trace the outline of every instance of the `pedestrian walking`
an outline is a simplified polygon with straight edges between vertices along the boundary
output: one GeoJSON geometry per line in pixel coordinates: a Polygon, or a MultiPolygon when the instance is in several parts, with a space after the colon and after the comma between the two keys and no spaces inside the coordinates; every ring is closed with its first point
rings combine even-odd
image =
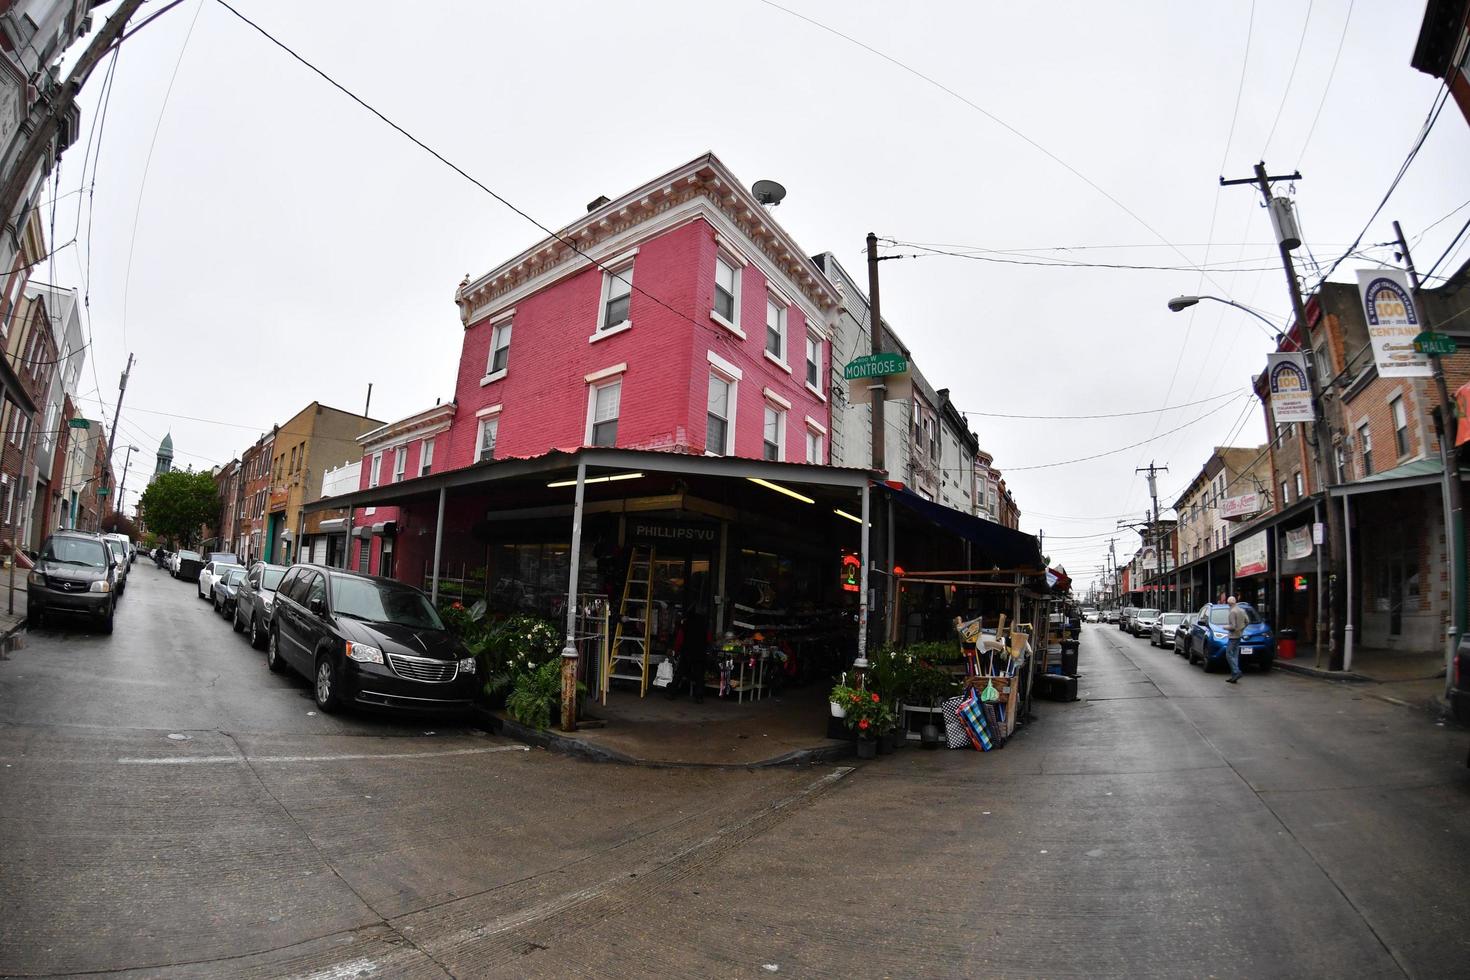
{"type": "Polygon", "coordinates": [[[1239,663],[1239,650],[1244,631],[1249,622],[1248,614],[1239,607],[1236,596],[1232,595],[1226,599],[1229,606],[1227,621],[1227,643],[1226,654],[1231,673],[1227,683],[1237,683],[1242,675],[1239,663]]]}

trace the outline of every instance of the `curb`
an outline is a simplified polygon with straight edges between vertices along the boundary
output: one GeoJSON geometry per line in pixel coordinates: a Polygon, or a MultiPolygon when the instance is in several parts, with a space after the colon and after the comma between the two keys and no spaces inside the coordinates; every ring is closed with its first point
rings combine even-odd
{"type": "Polygon", "coordinates": [[[537,730],[477,706],[473,713],[483,727],[495,734],[551,751],[592,762],[662,769],[750,770],[755,769],[823,764],[846,760],[855,760],[855,750],[851,745],[819,746],[807,749],[797,749],[769,759],[746,763],[708,763],[650,760],[631,756],[613,749],[568,736],[553,730],[537,730]]]}
{"type": "Polygon", "coordinates": [[[1323,669],[1276,658],[1273,664],[1274,669],[1318,679],[1343,683],[1369,683],[1374,682],[1372,678],[1350,671],[1336,671],[1323,669]]]}

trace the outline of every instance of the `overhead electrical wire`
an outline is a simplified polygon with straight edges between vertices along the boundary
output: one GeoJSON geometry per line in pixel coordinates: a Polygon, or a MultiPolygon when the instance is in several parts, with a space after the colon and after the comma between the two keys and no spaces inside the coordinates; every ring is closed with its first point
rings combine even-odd
{"type": "Polygon", "coordinates": [[[1158,409],[1126,412],[1084,415],[1031,415],[974,411],[964,411],[960,414],[984,417],[1023,420],[1065,421],[1110,419],[1151,415],[1209,403],[1233,396],[1237,396],[1242,392],[1234,390],[1196,401],[1183,403],[1158,409]]]}
{"type": "Polygon", "coordinates": [[[1310,25],[1314,4],[1313,0],[1308,0],[1306,13],[1296,49],[1284,89],[1269,131],[1259,158],[1264,160],[1278,126],[1290,93],[1292,84],[1296,74],[1310,25]]]}
{"type": "Polygon", "coordinates": [[[1349,1],[1338,43],[1322,94],[1297,156],[1297,165],[1294,169],[1299,170],[1301,161],[1305,158],[1306,150],[1310,144],[1332,86],[1351,20],[1355,0],[1349,1]]]}
{"type": "Polygon", "coordinates": [[[1450,242],[1444,251],[1424,275],[1425,278],[1433,277],[1436,271],[1440,266],[1457,248],[1461,240],[1470,229],[1470,220],[1468,220],[1450,242]]]}
{"type": "Polygon", "coordinates": [[[896,248],[920,248],[920,253],[892,255],[887,258],[905,258],[916,259],[937,256],[943,256],[1002,264],[1041,267],[1109,269],[1115,270],[1188,272],[1244,273],[1270,271],[1275,266],[1266,266],[1255,268],[1229,268],[1221,267],[1209,268],[1199,265],[1175,266],[1148,264],[1093,262],[1052,258],[1025,258],[985,254],[978,252],[961,252],[929,247],[890,238],[879,238],[881,242],[896,248]]]}

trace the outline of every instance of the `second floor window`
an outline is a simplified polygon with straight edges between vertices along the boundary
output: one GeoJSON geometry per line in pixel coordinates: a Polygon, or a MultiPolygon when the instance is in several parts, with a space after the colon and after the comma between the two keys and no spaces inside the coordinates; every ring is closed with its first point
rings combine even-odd
{"type": "Polygon", "coordinates": [[[1290,502],[1290,484],[1284,480],[1281,485],[1281,497],[1282,505],[1284,506],[1290,502]]]}
{"type": "Polygon", "coordinates": [[[729,455],[732,450],[729,444],[730,430],[730,413],[733,384],[713,372],[709,378],[707,406],[707,421],[706,452],[715,455],[729,455]]]}
{"type": "Polygon", "coordinates": [[[1358,429],[1358,438],[1364,476],[1371,475],[1374,471],[1372,457],[1372,446],[1371,433],[1368,423],[1364,422],[1358,429]]]}
{"type": "Polygon", "coordinates": [[[508,320],[495,326],[492,335],[492,346],[487,375],[492,375],[506,370],[512,331],[512,322],[508,320]]]}
{"type": "Polygon", "coordinates": [[[1302,473],[1298,472],[1294,474],[1294,485],[1296,497],[1299,501],[1304,494],[1304,488],[1302,473]]]}
{"type": "Polygon", "coordinates": [[[806,461],[811,464],[822,464],[822,436],[815,431],[809,429],[806,434],[806,461]]]}
{"type": "Polygon", "coordinates": [[[628,321],[630,307],[631,285],[633,278],[633,265],[626,267],[605,275],[604,292],[605,298],[598,329],[607,330],[621,325],[628,321]]]}
{"type": "Polygon", "coordinates": [[[819,340],[814,337],[808,336],[806,342],[806,383],[814,389],[820,390],[820,357],[821,345],[819,340]]]}
{"type": "Polygon", "coordinates": [[[396,448],[395,453],[393,479],[394,482],[400,482],[405,478],[408,451],[406,446],[401,446],[396,448]]]}
{"type": "Polygon", "coordinates": [[[1407,456],[1410,450],[1408,429],[1406,413],[1402,396],[1398,397],[1389,402],[1393,421],[1397,454],[1401,458],[1407,456]]]}
{"type": "Polygon", "coordinates": [[[434,451],[434,440],[430,439],[424,441],[421,446],[421,455],[419,469],[419,475],[421,476],[430,474],[432,466],[434,451]]]}
{"type": "Polygon", "coordinates": [[[480,420],[479,428],[476,461],[481,462],[494,458],[498,431],[498,416],[480,420]]]}
{"type": "Polygon", "coordinates": [[[768,404],[765,409],[763,432],[763,459],[775,461],[782,459],[782,431],[784,427],[784,412],[768,404]]]}
{"type": "Polygon", "coordinates": [[[736,313],[739,276],[736,266],[717,256],[715,264],[715,279],[713,312],[732,326],[737,326],[736,313]]]}
{"type": "Polygon", "coordinates": [[[383,457],[380,452],[371,456],[369,476],[369,488],[379,487],[382,462],[383,457]]]}
{"type": "Polygon", "coordinates": [[[595,387],[591,398],[588,441],[592,446],[615,447],[620,407],[621,380],[595,387]]]}

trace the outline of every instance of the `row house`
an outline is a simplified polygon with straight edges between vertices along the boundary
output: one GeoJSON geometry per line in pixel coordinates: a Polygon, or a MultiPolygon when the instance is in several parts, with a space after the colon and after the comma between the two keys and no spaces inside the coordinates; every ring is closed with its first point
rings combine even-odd
{"type": "MultiPolygon", "coordinates": [[[[1229,546],[1232,539],[1233,520],[1252,516],[1271,507],[1269,466],[1263,470],[1259,464],[1270,457],[1266,447],[1216,447],[1172,505],[1177,525],[1178,574],[1175,583],[1180,609],[1193,609],[1217,598],[1221,589],[1230,591],[1235,570],[1231,567],[1229,546]],[[1259,480],[1264,471],[1267,483],[1259,480]]],[[[1241,599],[1256,603],[1263,613],[1269,613],[1270,605],[1253,592],[1243,592],[1241,599]]]]}
{"type": "Polygon", "coordinates": [[[80,295],[76,289],[58,287],[33,279],[25,286],[25,296],[44,303],[51,322],[53,344],[59,352],[57,362],[42,400],[37,405],[39,420],[35,450],[35,503],[30,533],[25,538],[30,548],[39,548],[46,533],[56,527],[64,526],[63,517],[67,510],[58,472],[58,463],[64,456],[75,408],[67,408],[71,396],[77,393],[81,371],[86,359],[86,345],[83,332],[80,295]]]}
{"type": "Polygon", "coordinates": [[[269,466],[269,489],[265,499],[262,559],[269,562],[287,564],[296,559],[296,542],[319,533],[319,515],[312,515],[309,525],[303,507],[319,499],[323,471],[358,451],[357,438],[383,424],[380,420],[324,405],[314,401],[276,428],[273,432],[269,466]]]}
{"type": "Polygon", "coordinates": [[[274,432],[262,434],[253,444],[242,452],[239,458],[240,474],[240,497],[235,509],[236,530],[235,536],[240,555],[247,563],[262,559],[265,552],[265,519],[267,500],[270,491],[274,441],[274,432]]]}
{"type": "Polygon", "coordinates": [[[38,410],[46,401],[59,359],[53,326],[44,297],[23,294],[14,309],[5,340],[4,359],[19,381],[30,403],[29,408],[7,398],[0,412],[0,432],[4,433],[0,453],[0,534],[5,552],[33,547],[32,533],[39,530],[35,527],[38,450],[44,435],[37,425],[43,417],[38,410]]]}
{"type": "Polygon", "coordinates": [[[238,511],[243,484],[243,475],[239,459],[235,459],[221,466],[215,467],[212,472],[220,505],[220,514],[217,520],[213,545],[202,550],[226,552],[238,554],[238,523],[232,518],[238,511]]]}

